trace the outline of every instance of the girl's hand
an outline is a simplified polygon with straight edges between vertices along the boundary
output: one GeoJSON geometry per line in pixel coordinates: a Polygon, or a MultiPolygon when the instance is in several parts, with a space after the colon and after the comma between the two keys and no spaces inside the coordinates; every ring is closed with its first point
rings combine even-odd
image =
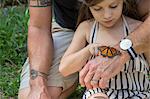
{"type": "Polygon", "coordinates": [[[101,45],[97,43],[95,44],[90,44],[88,45],[89,49],[89,52],[93,55],[97,55],[98,51],[98,47],[102,46],[101,45]]]}

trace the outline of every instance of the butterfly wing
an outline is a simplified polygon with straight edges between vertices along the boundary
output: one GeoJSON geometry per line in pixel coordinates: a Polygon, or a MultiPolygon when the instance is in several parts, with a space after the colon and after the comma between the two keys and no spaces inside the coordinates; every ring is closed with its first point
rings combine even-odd
{"type": "Polygon", "coordinates": [[[107,53],[107,57],[112,58],[114,56],[115,52],[115,50],[113,50],[110,48],[109,48],[107,53]]]}
{"type": "Polygon", "coordinates": [[[112,47],[110,47],[110,52],[111,54],[107,56],[111,58],[112,57],[117,56],[115,55],[120,55],[121,54],[120,51],[119,51],[116,49],[112,47]]]}
{"type": "Polygon", "coordinates": [[[100,48],[99,46],[99,50],[102,56],[106,57],[107,55],[107,54],[109,47],[105,46],[101,46],[100,48]]]}
{"type": "Polygon", "coordinates": [[[98,52],[97,56],[102,55],[103,57],[107,57],[111,58],[117,55],[120,55],[121,54],[120,51],[119,51],[116,49],[112,47],[106,46],[101,46],[98,48],[98,52]]]}

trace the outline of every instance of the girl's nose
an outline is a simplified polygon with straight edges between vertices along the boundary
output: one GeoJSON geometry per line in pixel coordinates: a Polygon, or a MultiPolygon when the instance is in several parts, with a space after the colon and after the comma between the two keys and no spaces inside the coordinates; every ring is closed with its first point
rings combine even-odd
{"type": "Polygon", "coordinates": [[[112,17],[112,13],[111,10],[107,9],[105,9],[104,14],[104,19],[110,19],[112,17]]]}

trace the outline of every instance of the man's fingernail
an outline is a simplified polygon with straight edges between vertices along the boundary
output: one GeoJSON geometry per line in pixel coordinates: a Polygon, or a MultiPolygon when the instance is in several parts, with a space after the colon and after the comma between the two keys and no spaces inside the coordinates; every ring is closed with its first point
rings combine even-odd
{"type": "Polygon", "coordinates": [[[81,85],[81,87],[85,87],[85,85],[81,85]]]}

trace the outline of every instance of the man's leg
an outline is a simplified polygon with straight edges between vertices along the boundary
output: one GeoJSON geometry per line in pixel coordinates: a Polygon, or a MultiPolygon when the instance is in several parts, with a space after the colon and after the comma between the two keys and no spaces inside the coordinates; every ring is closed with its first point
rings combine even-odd
{"type": "Polygon", "coordinates": [[[53,99],[65,99],[74,92],[78,84],[79,83],[76,83],[64,91],[63,90],[63,89],[59,87],[60,88],[56,87],[48,87],[49,92],[52,98],[53,99]]]}
{"type": "MultiPolygon", "coordinates": [[[[58,87],[48,87],[49,93],[52,98],[53,99],[66,99],[72,92],[73,94],[73,92],[77,86],[77,83],[74,84],[74,85],[67,89],[63,92],[62,93],[62,88],[58,87]]],[[[26,88],[19,90],[18,97],[18,99],[27,99],[27,97],[30,91],[30,90],[29,86],[28,88],[26,88]]]]}
{"type": "MultiPolygon", "coordinates": [[[[50,87],[48,88],[49,90],[49,94],[52,98],[53,99],[59,99],[61,92],[62,92],[62,88],[54,87],[50,87]]],[[[19,90],[18,97],[18,99],[28,99],[28,95],[30,91],[30,90],[29,86],[28,88],[26,88],[19,90]]]]}
{"type": "Polygon", "coordinates": [[[27,97],[30,91],[30,90],[29,86],[28,88],[26,88],[19,90],[18,97],[18,99],[27,99],[27,97]]]}

